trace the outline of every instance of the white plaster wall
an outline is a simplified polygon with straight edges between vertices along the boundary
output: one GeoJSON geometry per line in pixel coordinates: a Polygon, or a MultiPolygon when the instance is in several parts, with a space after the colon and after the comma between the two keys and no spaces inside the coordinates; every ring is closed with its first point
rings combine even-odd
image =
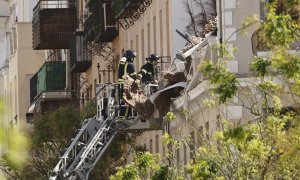
{"type": "Polygon", "coordinates": [[[12,18],[14,22],[17,19],[18,22],[31,22],[32,20],[33,9],[36,4],[37,4],[38,0],[9,0],[10,7],[15,7],[11,9],[15,12],[12,13],[14,14],[12,18]]]}
{"type": "Polygon", "coordinates": [[[0,0],[0,17],[4,16],[8,16],[9,14],[9,6],[8,1],[2,0],[0,0]]]}
{"type": "Polygon", "coordinates": [[[260,0],[244,1],[246,0],[223,0],[221,6],[221,12],[217,13],[222,14],[222,18],[223,24],[222,28],[223,36],[223,42],[227,42],[230,47],[237,47],[237,52],[235,53],[233,58],[229,61],[228,65],[228,69],[235,73],[240,74],[245,74],[249,72],[249,68],[248,63],[253,58],[252,47],[251,36],[255,29],[254,27],[247,29],[248,35],[241,33],[240,29],[242,28],[242,24],[246,17],[254,15],[258,15],[259,17],[260,11],[260,0]]]}
{"type": "Polygon", "coordinates": [[[6,44],[5,40],[6,36],[6,22],[9,15],[9,5],[7,1],[1,0],[0,1],[0,68],[1,68],[3,64],[5,59],[6,59],[6,44]]]}

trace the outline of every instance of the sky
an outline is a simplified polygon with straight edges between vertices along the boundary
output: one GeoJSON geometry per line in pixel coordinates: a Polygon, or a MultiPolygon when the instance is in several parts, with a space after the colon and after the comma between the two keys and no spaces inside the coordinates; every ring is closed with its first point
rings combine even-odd
{"type": "Polygon", "coordinates": [[[5,16],[8,16],[9,15],[8,2],[3,0],[0,0],[0,68],[1,68],[4,62],[5,58],[4,40],[5,36],[4,23],[6,21],[2,21],[5,20],[5,16]],[[3,18],[4,16],[4,20],[3,18]]]}

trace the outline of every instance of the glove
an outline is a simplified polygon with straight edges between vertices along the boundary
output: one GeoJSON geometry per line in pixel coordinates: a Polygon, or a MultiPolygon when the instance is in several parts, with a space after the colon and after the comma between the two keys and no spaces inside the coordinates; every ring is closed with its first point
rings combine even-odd
{"type": "Polygon", "coordinates": [[[141,80],[142,78],[142,74],[138,74],[137,77],[137,79],[141,80]]]}
{"type": "Polygon", "coordinates": [[[139,85],[140,83],[140,79],[136,79],[134,82],[136,82],[134,83],[139,85]]]}

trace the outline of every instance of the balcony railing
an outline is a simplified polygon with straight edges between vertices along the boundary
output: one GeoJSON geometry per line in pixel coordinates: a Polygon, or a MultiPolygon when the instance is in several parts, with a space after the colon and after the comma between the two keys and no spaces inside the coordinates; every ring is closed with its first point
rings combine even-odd
{"type": "Polygon", "coordinates": [[[85,72],[92,64],[92,59],[91,54],[88,49],[87,46],[86,42],[84,40],[84,32],[80,31],[82,32],[76,32],[71,42],[70,51],[71,70],[72,73],[78,73],[85,72]]]}
{"type": "Polygon", "coordinates": [[[71,39],[74,32],[76,28],[76,15],[75,0],[40,0],[39,1],[33,10],[33,29],[32,27],[33,35],[33,49],[37,50],[38,49],[68,49],[70,44],[69,42],[71,39]]]}
{"type": "Polygon", "coordinates": [[[64,90],[64,89],[66,85],[66,66],[65,62],[60,61],[58,62],[47,62],[42,66],[38,72],[37,88],[37,92],[47,91],[64,90]]]}
{"type": "Polygon", "coordinates": [[[113,11],[111,9],[111,5],[107,2],[109,1],[99,0],[90,0],[88,3],[90,15],[87,18],[84,23],[84,27],[86,36],[88,41],[94,41],[98,43],[107,42],[112,42],[113,40],[118,34],[117,26],[116,21],[113,15],[113,11]]]}
{"type": "Polygon", "coordinates": [[[59,61],[61,62],[46,62],[39,70],[30,80],[30,97],[31,103],[34,102],[39,95],[44,92],[62,91],[65,89],[66,83],[66,68],[65,62],[59,61]]]}
{"type": "Polygon", "coordinates": [[[152,2],[152,0],[113,0],[112,7],[112,8],[114,11],[114,15],[116,19],[117,19],[119,23],[124,29],[128,29],[129,27],[130,26],[134,24],[134,21],[136,21],[139,19],[140,15],[144,13],[146,9],[152,2]]]}

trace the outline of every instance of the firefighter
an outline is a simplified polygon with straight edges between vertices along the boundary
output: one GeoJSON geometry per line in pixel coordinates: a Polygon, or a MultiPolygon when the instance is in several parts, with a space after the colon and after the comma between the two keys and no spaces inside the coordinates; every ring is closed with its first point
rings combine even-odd
{"type": "Polygon", "coordinates": [[[141,68],[141,69],[138,74],[138,79],[141,80],[142,83],[147,84],[152,83],[150,82],[155,82],[155,73],[154,68],[157,64],[157,62],[159,59],[158,55],[154,54],[152,54],[147,58],[146,59],[146,64],[144,64],[141,68]]]}
{"type": "Polygon", "coordinates": [[[136,79],[137,77],[137,73],[136,75],[135,68],[133,63],[135,56],[136,58],[136,54],[134,51],[130,50],[126,50],[123,56],[120,61],[118,68],[118,82],[120,83],[119,88],[119,110],[120,108],[119,114],[119,118],[123,120],[128,118],[128,117],[132,116],[131,109],[129,106],[126,106],[123,100],[123,94],[124,92],[123,85],[125,81],[124,79],[124,75],[128,74],[131,78],[136,79]]]}
{"type": "Polygon", "coordinates": [[[131,78],[136,79],[137,75],[135,71],[135,68],[133,63],[135,56],[136,58],[136,54],[135,52],[130,50],[126,50],[123,56],[120,61],[118,68],[118,82],[120,83],[124,83],[124,75],[127,74],[131,77],[131,78]]]}

